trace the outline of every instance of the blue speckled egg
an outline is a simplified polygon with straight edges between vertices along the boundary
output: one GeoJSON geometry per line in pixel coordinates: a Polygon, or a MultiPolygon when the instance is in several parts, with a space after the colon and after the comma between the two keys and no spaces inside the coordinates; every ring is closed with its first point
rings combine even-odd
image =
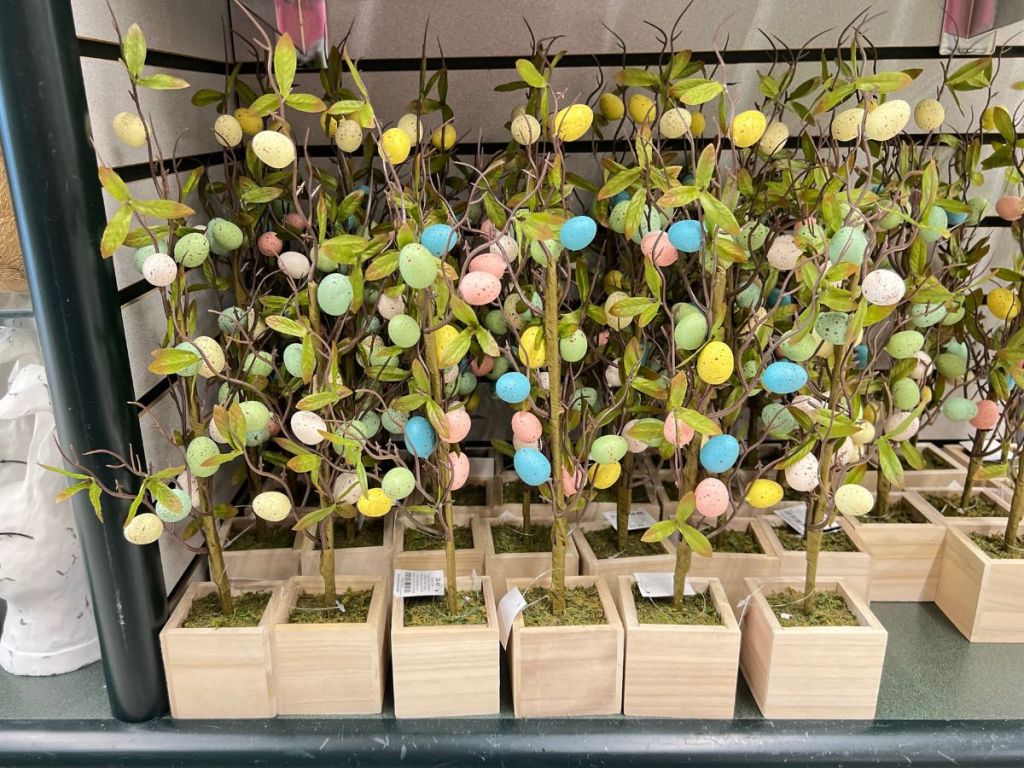
{"type": "Polygon", "coordinates": [[[514,454],[514,468],[517,474],[524,483],[530,486],[539,486],[551,479],[551,465],[546,456],[536,449],[530,448],[521,448],[514,454]]]}
{"type": "Polygon", "coordinates": [[[777,394],[787,394],[795,392],[805,385],[808,377],[806,371],[797,364],[786,361],[778,361],[768,365],[761,375],[761,383],[767,391],[777,394]]]}
{"type": "Polygon", "coordinates": [[[630,197],[629,192],[621,191],[612,197],[610,204],[610,208],[613,208],[620,203],[625,202],[629,203],[630,197]]]}
{"type": "Polygon", "coordinates": [[[428,420],[421,416],[414,416],[405,423],[404,433],[406,449],[415,456],[419,458],[425,458],[432,453],[436,444],[436,433],[428,420]]]}
{"type": "Polygon", "coordinates": [[[963,224],[968,218],[970,214],[966,212],[958,212],[946,211],[947,223],[950,228],[963,224]]]}
{"type": "Polygon", "coordinates": [[[681,252],[690,253],[695,253],[700,250],[703,240],[703,233],[701,223],[695,220],[683,220],[673,223],[668,230],[668,237],[671,244],[681,252]]]}
{"type": "Polygon", "coordinates": [[[861,344],[854,347],[853,351],[854,353],[854,361],[857,367],[864,368],[868,365],[869,351],[867,344],[861,344]]]}
{"type": "Polygon", "coordinates": [[[700,450],[699,459],[701,466],[709,472],[718,473],[724,472],[733,466],[739,457],[740,447],[738,441],[731,435],[724,434],[711,437],[700,450]]]}
{"type": "Polygon", "coordinates": [[[435,224],[424,228],[419,241],[435,256],[440,257],[450,252],[459,240],[459,235],[452,227],[446,224],[435,224]]]}
{"type": "Polygon", "coordinates": [[[562,225],[559,236],[562,245],[569,250],[581,250],[587,247],[595,238],[597,230],[597,224],[590,216],[582,215],[571,218],[562,225]]]}
{"type": "Polygon", "coordinates": [[[510,371],[502,375],[497,381],[495,385],[495,392],[500,399],[509,404],[517,404],[522,402],[529,396],[530,386],[528,378],[523,374],[518,372],[510,371]]]}
{"type": "Polygon", "coordinates": [[[791,295],[783,295],[780,288],[776,287],[769,292],[766,303],[769,308],[773,308],[781,303],[782,306],[786,306],[794,302],[791,295]]]}

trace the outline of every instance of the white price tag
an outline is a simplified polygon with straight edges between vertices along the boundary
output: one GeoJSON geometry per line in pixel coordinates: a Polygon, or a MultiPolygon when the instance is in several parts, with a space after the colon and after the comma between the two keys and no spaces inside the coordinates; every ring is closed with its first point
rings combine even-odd
{"type": "Polygon", "coordinates": [[[499,636],[502,647],[506,649],[511,629],[516,616],[528,605],[518,587],[512,587],[502,598],[499,602],[498,607],[499,636]]]}
{"type": "Polygon", "coordinates": [[[444,574],[442,570],[415,571],[395,569],[394,574],[394,597],[414,597],[442,595],[444,591],[444,574]]]}
{"type": "MultiPolygon", "coordinates": [[[[792,502],[774,509],[773,513],[781,519],[792,529],[800,535],[805,535],[805,521],[807,510],[807,504],[804,502],[792,502]]],[[[841,527],[837,521],[835,521],[823,530],[827,533],[837,530],[841,527]]]]}
{"type": "MultiPolygon", "coordinates": [[[[671,597],[673,595],[674,577],[673,572],[637,572],[633,574],[639,591],[642,597],[651,598],[671,597]]],[[[684,587],[684,595],[690,595],[697,594],[690,583],[686,583],[684,587]]]]}
{"type": "MultiPolygon", "coordinates": [[[[645,510],[631,510],[628,519],[628,526],[627,530],[645,530],[652,526],[656,521],[650,513],[645,510]]],[[[613,529],[617,529],[617,513],[613,511],[604,512],[604,517],[613,529]]]]}

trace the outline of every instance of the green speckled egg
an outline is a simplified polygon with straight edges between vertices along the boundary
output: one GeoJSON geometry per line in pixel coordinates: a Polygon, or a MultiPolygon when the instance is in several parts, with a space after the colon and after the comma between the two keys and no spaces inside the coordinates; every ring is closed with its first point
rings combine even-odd
{"type": "Polygon", "coordinates": [[[964,317],[966,310],[964,306],[961,306],[953,311],[948,313],[942,321],[942,325],[947,326],[957,325],[964,317]]]}
{"type": "Polygon", "coordinates": [[[399,314],[392,318],[388,323],[388,336],[395,345],[407,349],[412,347],[420,340],[421,332],[418,322],[410,316],[405,314],[399,314]]]}
{"type": "Polygon", "coordinates": [[[596,411],[599,403],[597,390],[593,387],[585,386],[575,390],[570,402],[570,408],[574,410],[580,410],[586,402],[588,410],[592,413],[596,411]]]}
{"type": "Polygon", "coordinates": [[[500,336],[505,335],[508,331],[508,326],[501,310],[497,309],[492,309],[487,312],[484,319],[484,324],[491,333],[496,336],[500,336]]]}
{"type": "Polygon", "coordinates": [[[134,261],[137,271],[141,274],[143,270],[143,266],[146,260],[155,253],[167,253],[167,244],[166,240],[159,240],[159,248],[156,248],[151,244],[135,249],[133,256],[134,261]]]}
{"type": "Polygon", "coordinates": [[[505,373],[509,371],[510,367],[510,363],[508,359],[504,357],[495,358],[494,366],[490,373],[486,374],[489,380],[495,381],[501,377],[505,373]]]}
{"type": "Polygon", "coordinates": [[[353,287],[349,276],[338,273],[333,273],[326,276],[319,285],[317,291],[317,302],[321,310],[326,314],[333,316],[339,316],[345,314],[351,306],[354,296],[353,287]]]}
{"type": "Polygon", "coordinates": [[[190,512],[192,508],[191,498],[189,493],[182,489],[172,489],[171,492],[177,498],[179,505],[177,509],[173,510],[158,501],[155,505],[155,512],[161,521],[168,523],[175,523],[185,518],[190,512]]]}
{"type": "Polygon", "coordinates": [[[609,226],[613,231],[624,234],[626,226],[626,217],[629,204],[629,200],[624,200],[615,205],[612,209],[609,216],[609,226]]]}
{"type": "Polygon", "coordinates": [[[279,522],[285,519],[291,512],[292,506],[288,496],[278,491],[263,491],[253,498],[252,507],[254,514],[261,519],[273,522],[279,522]]]}
{"type": "Polygon", "coordinates": [[[743,374],[747,381],[751,381],[756,378],[757,373],[759,366],[758,361],[752,360],[743,361],[742,368],[743,374]]]}
{"type": "Polygon", "coordinates": [[[392,365],[396,359],[393,355],[388,352],[389,347],[380,336],[369,336],[360,341],[358,348],[365,366],[372,367],[392,365]]]}
{"type": "Polygon", "coordinates": [[[478,378],[470,371],[467,370],[460,373],[457,382],[457,394],[460,396],[466,396],[472,393],[476,388],[478,384],[478,378]]]}
{"type": "Polygon", "coordinates": [[[916,382],[908,378],[901,378],[892,385],[891,392],[894,405],[899,409],[908,411],[914,409],[920,401],[921,397],[921,392],[919,387],[916,382]]]}
{"type": "Polygon", "coordinates": [[[531,241],[529,248],[529,252],[532,259],[537,263],[543,266],[547,264],[549,254],[556,260],[564,249],[560,241],[555,239],[541,241],[531,241]]]}
{"type": "Polygon", "coordinates": [[[942,414],[951,421],[958,422],[964,422],[969,421],[977,415],[978,411],[978,407],[976,403],[971,400],[960,397],[956,397],[946,400],[943,404],[941,410],[942,414]]]}
{"type": "Polygon", "coordinates": [[[399,257],[399,269],[403,279],[407,285],[414,289],[423,289],[432,284],[437,275],[440,262],[425,246],[419,243],[409,243],[401,249],[399,257]]]}
{"type": "Polygon", "coordinates": [[[895,333],[889,340],[885,347],[885,351],[894,358],[899,359],[905,359],[913,357],[916,353],[920,351],[924,342],[924,337],[920,332],[908,330],[895,333]]]}
{"type": "Polygon", "coordinates": [[[674,336],[676,347],[683,350],[692,351],[699,349],[706,339],[709,328],[707,320],[703,313],[695,309],[691,311],[683,311],[682,316],[677,319],[674,331],[674,336]]]}
{"type": "Polygon", "coordinates": [[[943,304],[912,304],[910,311],[910,317],[913,325],[920,328],[929,327],[941,322],[946,318],[948,312],[943,304]]]}
{"type": "Polygon", "coordinates": [[[302,343],[291,343],[285,349],[283,355],[283,363],[287,372],[293,376],[298,378],[302,376],[302,343]]]}
{"type": "Polygon", "coordinates": [[[209,477],[216,473],[218,466],[207,467],[202,465],[206,460],[219,454],[219,448],[211,438],[204,436],[195,438],[188,444],[186,452],[186,461],[192,474],[201,478],[209,477]]]}
{"type": "Polygon", "coordinates": [[[777,438],[785,437],[798,427],[796,420],[784,405],[777,403],[771,403],[763,407],[761,414],[761,419],[770,435],[777,438]]]}
{"type": "Polygon", "coordinates": [[[736,295],[736,304],[741,307],[746,308],[752,307],[760,299],[762,287],[756,280],[751,281],[746,285],[747,278],[744,276],[739,283],[744,286],[740,292],[736,295]]]}
{"type": "Polygon", "coordinates": [[[258,400],[240,402],[239,406],[246,420],[246,428],[247,432],[261,432],[268,428],[271,416],[270,412],[266,405],[258,400]]]}
{"type": "Polygon", "coordinates": [[[936,368],[940,374],[948,379],[957,379],[965,376],[967,369],[967,360],[954,353],[944,352],[936,357],[935,362],[936,368]]]}
{"type": "Polygon", "coordinates": [[[585,356],[588,349],[588,343],[586,335],[581,329],[578,328],[569,335],[559,340],[559,352],[562,359],[568,362],[573,363],[580,361],[585,356]]]}
{"type": "Polygon", "coordinates": [[[254,324],[255,314],[250,310],[246,310],[237,306],[231,306],[222,311],[218,317],[218,326],[222,332],[230,336],[238,334],[244,329],[251,331],[254,324]]]}
{"type": "Polygon", "coordinates": [[[211,250],[218,255],[225,255],[241,247],[244,237],[242,230],[233,223],[221,218],[214,218],[207,223],[206,236],[211,250]]]}
{"type": "Polygon", "coordinates": [[[273,368],[274,357],[272,352],[260,351],[262,352],[251,352],[246,355],[243,362],[243,372],[250,377],[256,376],[265,377],[269,377],[272,372],[273,368]]]}
{"type": "Polygon", "coordinates": [[[803,338],[798,341],[794,341],[789,338],[783,340],[780,344],[779,348],[782,354],[788,359],[795,362],[803,362],[810,359],[814,354],[819,342],[812,334],[808,333],[803,338]]]}
{"type": "Polygon", "coordinates": [[[404,467],[394,467],[385,474],[382,480],[382,488],[389,498],[396,500],[404,499],[410,495],[415,488],[415,476],[410,470],[404,467]]]}
{"type": "Polygon", "coordinates": [[[967,201],[971,211],[968,221],[972,225],[976,224],[984,217],[988,204],[988,200],[981,195],[972,197],[967,201]]]}
{"type": "Polygon", "coordinates": [[[326,255],[321,253],[317,247],[310,250],[310,259],[316,263],[317,270],[327,273],[332,273],[338,270],[340,265],[331,259],[326,255]]]}
{"type": "Polygon", "coordinates": [[[598,438],[593,442],[589,455],[590,460],[600,465],[616,463],[625,456],[628,446],[626,439],[618,435],[605,435],[598,438]]]}
{"type": "Polygon", "coordinates": [[[747,222],[742,226],[739,241],[744,247],[750,251],[756,251],[763,247],[769,233],[768,227],[758,222],[747,222]]]}
{"type": "Polygon", "coordinates": [[[840,345],[844,343],[849,321],[849,314],[840,312],[823,312],[818,318],[815,325],[815,329],[820,337],[826,341],[834,345],[840,345]]]}
{"type": "Polygon", "coordinates": [[[174,246],[174,257],[176,261],[182,264],[187,268],[193,268],[202,264],[208,257],[210,250],[210,244],[204,233],[192,232],[181,237],[174,246]]]}
{"type": "Polygon", "coordinates": [[[968,348],[965,342],[955,340],[951,340],[945,344],[943,351],[956,355],[966,360],[968,356],[968,348]]]}
{"type": "Polygon", "coordinates": [[[409,418],[407,414],[392,408],[388,408],[381,414],[381,423],[385,430],[391,434],[399,434],[404,431],[405,425],[409,418]]]}

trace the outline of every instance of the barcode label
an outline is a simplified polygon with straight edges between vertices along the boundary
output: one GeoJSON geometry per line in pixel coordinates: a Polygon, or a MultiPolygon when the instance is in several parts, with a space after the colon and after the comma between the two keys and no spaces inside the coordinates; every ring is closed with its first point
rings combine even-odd
{"type": "MultiPolygon", "coordinates": [[[[639,591],[642,597],[651,598],[669,597],[673,595],[674,577],[674,572],[637,572],[633,574],[639,591]]],[[[684,588],[684,595],[696,595],[695,591],[691,584],[685,583],[684,588]]]]}
{"type": "MultiPolygon", "coordinates": [[[[784,506],[775,508],[772,512],[781,519],[792,529],[800,535],[804,535],[805,531],[805,522],[807,510],[807,504],[804,502],[792,502],[784,506]]],[[[837,530],[841,527],[838,521],[835,521],[825,528],[824,532],[831,532],[837,530]]]]}
{"type": "MultiPolygon", "coordinates": [[[[636,530],[640,529],[645,530],[652,526],[656,521],[650,513],[645,510],[631,510],[628,519],[628,526],[627,530],[636,530]]],[[[604,517],[613,529],[617,529],[617,513],[613,511],[604,512],[604,517]]]]}
{"type": "Polygon", "coordinates": [[[394,573],[394,589],[393,593],[395,597],[415,597],[440,595],[444,593],[444,575],[442,570],[416,571],[396,569],[394,573]]]}

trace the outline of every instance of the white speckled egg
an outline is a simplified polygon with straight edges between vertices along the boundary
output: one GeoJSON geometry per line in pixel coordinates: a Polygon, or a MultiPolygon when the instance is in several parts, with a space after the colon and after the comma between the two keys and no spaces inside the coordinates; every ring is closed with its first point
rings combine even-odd
{"type": "Polygon", "coordinates": [[[784,473],[787,484],[794,490],[804,492],[813,491],[819,484],[819,461],[813,454],[807,454],[795,463],[785,468],[784,473]]]}
{"type": "Polygon", "coordinates": [[[361,494],[361,488],[359,480],[356,474],[352,472],[342,472],[335,480],[332,489],[333,496],[336,503],[354,505],[361,494]]]}
{"type": "Polygon", "coordinates": [[[123,532],[124,538],[133,544],[140,545],[151,544],[159,539],[164,530],[163,523],[156,514],[146,512],[136,515],[129,524],[124,527],[123,532]]]}
{"type": "Polygon", "coordinates": [[[922,99],[916,106],[914,112],[914,118],[918,128],[924,131],[930,132],[939,128],[944,121],[945,117],[945,111],[943,105],[935,99],[922,99]]]}
{"type": "MultiPolygon", "coordinates": [[[[918,417],[914,417],[902,430],[897,433],[888,436],[891,441],[900,442],[910,439],[916,434],[920,426],[918,417]]],[[[898,428],[902,422],[910,416],[910,412],[900,411],[895,411],[886,419],[884,429],[887,434],[898,428]]]]}
{"type": "Polygon", "coordinates": [[[310,269],[310,263],[306,256],[300,253],[293,251],[288,251],[281,254],[278,258],[278,263],[279,269],[292,279],[301,279],[308,276],[310,269]]]}
{"type": "Polygon", "coordinates": [[[767,253],[767,259],[773,268],[780,270],[793,270],[803,254],[792,235],[784,234],[775,238],[767,253]]]}
{"type": "Polygon", "coordinates": [[[208,336],[199,336],[192,340],[192,344],[201,352],[201,359],[198,370],[198,375],[203,378],[211,378],[224,370],[226,363],[224,351],[216,340],[208,336]]]}
{"type": "Polygon", "coordinates": [[[862,283],[861,288],[864,296],[870,303],[881,306],[891,306],[897,304],[904,297],[906,290],[904,280],[895,272],[888,269],[878,269],[870,272],[866,275],[862,283]]]}
{"type": "Polygon", "coordinates": [[[490,303],[496,299],[501,291],[501,281],[489,272],[480,271],[467,273],[459,282],[459,294],[467,303],[473,306],[482,306],[490,303]]]}
{"type": "Polygon", "coordinates": [[[362,126],[355,120],[346,119],[339,122],[334,135],[334,139],[336,144],[340,150],[347,153],[351,153],[356,151],[361,147],[363,140],[362,126]]]}
{"type": "Polygon", "coordinates": [[[688,110],[680,107],[675,107],[665,111],[662,115],[658,123],[659,132],[665,139],[675,139],[680,138],[689,131],[692,122],[692,118],[688,110]]]}
{"type": "Polygon", "coordinates": [[[272,522],[279,522],[283,520],[290,514],[292,507],[290,500],[285,494],[277,491],[265,491],[260,493],[253,499],[252,504],[253,513],[260,518],[272,522]]]}
{"type": "Polygon", "coordinates": [[[221,146],[232,148],[236,147],[242,142],[243,132],[241,125],[237,119],[231,115],[224,114],[218,117],[214,124],[214,128],[215,138],[221,146]]]}
{"type": "Polygon", "coordinates": [[[538,141],[541,135],[541,127],[539,122],[532,115],[522,114],[515,117],[511,122],[510,131],[515,142],[523,146],[528,146],[538,141]]]}
{"type": "Polygon", "coordinates": [[[291,415],[290,424],[296,438],[305,445],[314,446],[326,439],[319,433],[327,431],[327,425],[322,417],[315,413],[307,411],[297,411],[291,415]]]}
{"type": "Polygon", "coordinates": [[[838,141],[851,141],[857,138],[860,134],[861,124],[864,119],[864,109],[860,108],[851,108],[839,112],[834,118],[831,125],[830,130],[832,137],[838,141]]]}
{"type": "Polygon", "coordinates": [[[295,145],[289,137],[277,132],[265,130],[258,133],[252,140],[252,148],[255,155],[266,165],[276,169],[282,169],[293,163],[296,157],[295,145]]]}
{"type": "Polygon", "coordinates": [[[136,148],[143,146],[146,142],[147,136],[146,126],[137,114],[129,112],[121,112],[114,116],[112,124],[115,135],[129,147],[136,148]]]}
{"type": "Polygon", "coordinates": [[[385,292],[380,295],[377,302],[377,310],[384,320],[390,320],[405,312],[406,304],[405,298],[402,294],[392,297],[385,292]]]}
{"type": "Polygon", "coordinates": [[[142,268],[142,273],[145,280],[150,284],[157,287],[166,287],[174,281],[178,273],[178,266],[172,257],[166,254],[157,252],[147,257],[142,268]]]}
{"type": "Polygon", "coordinates": [[[620,372],[618,364],[609,364],[606,368],[604,377],[607,385],[612,388],[617,388],[622,385],[620,372]]]}
{"type": "Polygon", "coordinates": [[[618,317],[612,314],[611,308],[620,301],[629,298],[627,294],[621,291],[615,291],[608,296],[605,302],[604,307],[606,315],[606,324],[610,327],[616,330],[622,330],[628,327],[632,322],[633,317],[618,317]]]}
{"type": "Polygon", "coordinates": [[[424,130],[422,122],[415,113],[406,113],[397,121],[397,127],[406,133],[413,145],[422,142],[424,130]]]}
{"type": "Polygon", "coordinates": [[[874,498],[870,491],[860,485],[848,484],[840,487],[836,492],[834,498],[836,509],[842,513],[857,516],[863,515],[870,511],[874,505],[874,498]]]}
{"type": "Polygon", "coordinates": [[[492,245],[490,249],[505,257],[506,262],[510,264],[515,262],[521,253],[517,241],[511,235],[501,235],[492,245]]]}
{"type": "Polygon", "coordinates": [[[759,149],[767,155],[773,154],[783,148],[789,137],[789,129],[783,122],[773,121],[768,126],[758,143],[759,149]]]}
{"type": "Polygon", "coordinates": [[[864,127],[865,136],[869,139],[880,141],[887,141],[893,138],[902,131],[909,121],[911,113],[910,105],[906,101],[899,99],[893,99],[878,106],[867,115],[864,127]]]}

